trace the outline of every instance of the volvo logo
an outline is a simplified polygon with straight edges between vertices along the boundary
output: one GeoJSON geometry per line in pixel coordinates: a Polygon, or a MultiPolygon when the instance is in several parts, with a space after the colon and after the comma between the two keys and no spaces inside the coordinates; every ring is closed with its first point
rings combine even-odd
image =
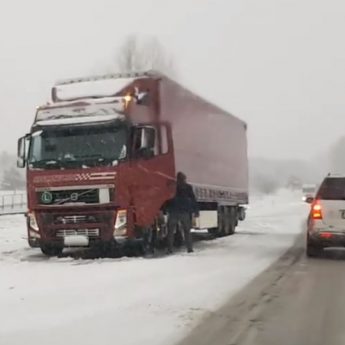
{"type": "Polygon", "coordinates": [[[41,195],[41,201],[45,204],[49,204],[53,201],[53,197],[52,193],[48,191],[44,191],[41,195]]]}
{"type": "Polygon", "coordinates": [[[70,200],[74,202],[78,201],[79,195],[79,194],[75,192],[76,193],[72,193],[70,197],[70,200]]]}

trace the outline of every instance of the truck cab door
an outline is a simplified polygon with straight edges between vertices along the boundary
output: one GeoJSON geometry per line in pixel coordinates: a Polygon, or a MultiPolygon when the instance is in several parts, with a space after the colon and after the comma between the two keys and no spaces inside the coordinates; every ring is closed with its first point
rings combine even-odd
{"type": "Polygon", "coordinates": [[[173,197],[175,192],[175,166],[173,150],[173,143],[171,126],[167,123],[157,123],[136,126],[133,132],[132,143],[133,143],[132,152],[132,180],[131,185],[133,201],[136,217],[136,223],[140,226],[148,226],[152,225],[162,206],[165,202],[173,197]]]}

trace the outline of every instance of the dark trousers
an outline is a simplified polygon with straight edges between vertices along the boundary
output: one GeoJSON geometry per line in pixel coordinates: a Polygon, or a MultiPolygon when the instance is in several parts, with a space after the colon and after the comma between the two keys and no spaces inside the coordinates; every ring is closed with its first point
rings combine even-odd
{"type": "Polygon", "coordinates": [[[178,213],[172,212],[174,213],[169,213],[168,220],[168,247],[169,251],[173,251],[174,237],[175,231],[182,230],[184,234],[185,244],[188,251],[193,250],[193,246],[191,233],[192,221],[192,215],[189,213],[178,213]],[[180,228],[177,226],[180,225],[180,228]]]}

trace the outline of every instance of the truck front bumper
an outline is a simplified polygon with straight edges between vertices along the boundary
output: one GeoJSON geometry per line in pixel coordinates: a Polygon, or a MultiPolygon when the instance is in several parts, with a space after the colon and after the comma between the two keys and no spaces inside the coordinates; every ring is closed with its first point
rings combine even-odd
{"type": "Polygon", "coordinates": [[[112,211],[96,211],[92,212],[88,211],[73,211],[69,210],[61,211],[54,210],[49,212],[45,211],[36,211],[34,215],[37,228],[33,229],[33,222],[28,219],[28,235],[30,247],[38,247],[42,243],[48,243],[54,246],[65,247],[90,247],[101,243],[110,242],[114,242],[114,227],[116,212],[112,211]]]}

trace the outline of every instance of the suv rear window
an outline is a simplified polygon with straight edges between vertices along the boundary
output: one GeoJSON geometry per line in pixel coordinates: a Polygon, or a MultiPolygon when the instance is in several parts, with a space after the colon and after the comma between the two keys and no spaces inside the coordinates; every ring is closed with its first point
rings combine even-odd
{"type": "Polygon", "coordinates": [[[328,200],[345,200],[345,178],[326,178],[323,182],[317,194],[317,198],[319,199],[328,200]]]}

